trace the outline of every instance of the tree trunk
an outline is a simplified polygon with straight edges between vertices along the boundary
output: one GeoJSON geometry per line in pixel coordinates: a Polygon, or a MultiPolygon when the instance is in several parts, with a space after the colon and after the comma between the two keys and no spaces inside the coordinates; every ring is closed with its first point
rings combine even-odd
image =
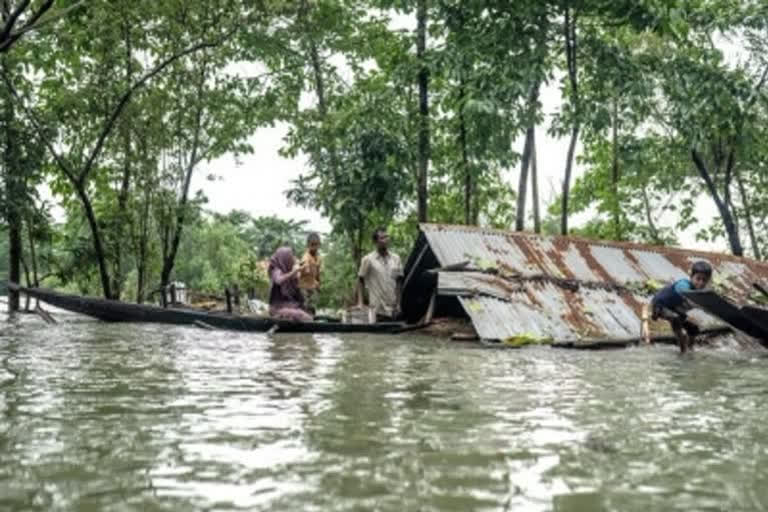
{"type": "MultiPolygon", "coordinates": [[[[310,36],[308,42],[309,51],[311,64],[312,64],[315,89],[318,101],[318,110],[323,121],[327,120],[329,109],[328,100],[326,94],[326,89],[319,51],[315,42],[310,36]]],[[[335,180],[340,175],[341,171],[338,155],[334,141],[330,141],[328,149],[330,162],[331,171],[335,180]]]]}
{"type": "Polygon", "coordinates": [[[569,199],[570,183],[572,172],[572,167],[575,149],[579,133],[578,123],[572,130],[567,156],[564,181],[563,182],[562,201],[561,224],[561,235],[568,235],[568,203],[569,199]]]}
{"type": "Polygon", "coordinates": [[[145,183],[144,192],[144,207],[139,224],[139,234],[137,256],[137,284],[136,301],[140,304],[144,302],[145,298],[145,290],[147,279],[147,264],[148,238],[151,197],[151,188],[145,183]]]}
{"type": "MultiPolygon", "coordinates": [[[[22,255],[21,262],[23,268],[26,281],[26,286],[32,288],[33,284],[28,266],[22,255]]],[[[30,310],[31,296],[27,294],[25,297],[25,302],[24,311],[29,312],[30,310]]]]}
{"type": "Polygon", "coordinates": [[[613,161],[612,162],[612,204],[614,227],[614,236],[616,240],[622,240],[623,236],[621,228],[621,210],[618,187],[619,181],[619,159],[618,136],[618,98],[614,95],[613,102],[612,142],[613,161]]]}
{"type": "Polygon", "coordinates": [[[465,225],[471,225],[473,218],[472,206],[473,184],[472,173],[468,156],[466,123],[464,113],[465,89],[463,71],[461,75],[458,94],[458,100],[459,110],[458,114],[459,120],[459,146],[461,153],[461,162],[464,179],[464,195],[465,225]]]}
{"type": "MultiPolygon", "coordinates": [[[[188,202],[189,191],[194,170],[198,162],[198,155],[200,151],[203,109],[203,103],[201,99],[197,106],[193,138],[189,158],[186,164],[184,179],[177,212],[175,228],[168,250],[168,253],[164,259],[163,266],[161,273],[161,285],[163,288],[169,284],[179,246],[181,240],[188,202]]],[[[204,61],[201,66],[198,87],[199,94],[202,94],[205,84],[205,79],[207,75],[207,65],[204,61]]]]}
{"type": "MultiPolygon", "coordinates": [[[[696,150],[692,148],[691,153],[694,164],[700,176],[703,180],[711,197],[715,203],[717,207],[724,225],[731,249],[732,253],[736,256],[743,256],[743,248],[737,226],[729,206],[723,201],[718,192],[716,186],[708,169],[702,158],[696,150]]],[[[731,186],[727,182],[726,187],[731,186]]]]}
{"type": "MultiPolygon", "coordinates": [[[[20,166],[20,157],[18,147],[19,139],[16,127],[15,111],[13,99],[9,94],[5,94],[4,98],[5,114],[4,112],[5,134],[4,162],[6,197],[6,219],[8,223],[9,261],[9,281],[21,284],[22,235],[21,237],[22,221],[21,211],[25,196],[23,170],[20,166]]],[[[10,314],[20,310],[20,299],[18,291],[8,290],[8,310],[10,314]]],[[[5,54],[1,59],[4,73],[10,73],[9,57],[5,54]]],[[[7,9],[9,3],[5,2],[3,6],[7,9]]]]}
{"type": "Polygon", "coordinates": [[[575,148],[578,138],[580,127],[580,105],[578,89],[577,64],[576,15],[571,15],[570,7],[566,7],[564,29],[566,57],[569,81],[571,88],[573,109],[575,118],[573,124],[567,157],[563,185],[562,197],[561,230],[562,235],[568,235],[568,204],[570,189],[570,185],[575,148]]]}
{"type": "Polygon", "coordinates": [[[521,161],[521,166],[518,187],[516,218],[516,224],[515,229],[522,232],[525,228],[525,210],[527,194],[528,172],[531,159],[531,153],[533,141],[533,126],[529,126],[526,133],[521,161]]]}
{"type": "MultiPolygon", "coordinates": [[[[122,293],[123,273],[122,244],[131,219],[130,213],[127,206],[132,175],[131,131],[124,113],[121,129],[123,146],[123,172],[120,190],[118,196],[118,226],[116,226],[115,251],[115,264],[112,289],[116,299],[120,299],[122,293]]],[[[130,33],[130,26],[124,22],[122,27],[125,45],[125,83],[129,84],[133,83],[132,58],[132,49],[130,33]]]]}
{"type": "Polygon", "coordinates": [[[137,304],[142,304],[145,300],[146,272],[146,258],[143,252],[138,255],[139,260],[137,263],[137,277],[136,300],[137,304]]]}
{"type": "Polygon", "coordinates": [[[530,117],[530,123],[527,129],[521,161],[521,167],[518,188],[516,219],[516,231],[523,231],[525,228],[525,211],[527,196],[527,188],[532,149],[534,140],[535,120],[535,114],[539,91],[539,84],[535,83],[531,89],[528,104],[528,114],[530,117]]]}
{"type": "Polygon", "coordinates": [[[32,267],[33,287],[39,287],[39,274],[38,269],[37,258],[34,241],[33,234],[32,225],[30,221],[26,222],[27,228],[27,233],[29,246],[30,258],[32,267]]]}
{"type": "Polygon", "coordinates": [[[90,199],[87,192],[83,186],[75,186],[76,193],[80,199],[83,206],[85,215],[91,231],[94,248],[96,255],[104,298],[111,299],[115,298],[112,293],[110,276],[107,266],[106,257],[101,237],[101,234],[90,199]]]}
{"type": "MultiPolygon", "coordinates": [[[[22,244],[20,224],[20,218],[17,214],[10,212],[17,207],[9,205],[12,200],[9,200],[8,212],[9,226],[8,230],[9,242],[9,281],[20,283],[21,275],[21,264],[22,244]]],[[[11,313],[18,311],[20,306],[19,295],[18,291],[8,290],[8,311],[11,313]]]]}
{"type": "Polygon", "coordinates": [[[747,224],[751,244],[754,257],[757,260],[761,260],[761,253],[756,234],[750,206],[747,197],[742,177],[739,173],[736,177],[739,190],[747,224]]]}
{"type": "Polygon", "coordinates": [[[327,100],[325,94],[325,87],[324,78],[322,72],[321,62],[319,56],[319,51],[313,39],[309,37],[309,46],[311,63],[312,63],[316,94],[318,99],[318,109],[323,119],[327,118],[328,109],[327,100]]]}
{"type": "Polygon", "coordinates": [[[650,203],[647,192],[646,187],[641,187],[640,191],[642,195],[644,208],[648,225],[653,243],[657,245],[661,245],[661,241],[658,230],[655,224],[651,210],[650,203]]]}
{"type": "Polygon", "coordinates": [[[418,0],[417,9],[417,58],[421,65],[418,75],[419,97],[419,127],[418,144],[419,162],[417,186],[418,208],[418,222],[428,222],[428,170],[430,154],[430,137],[428,92],[429,72],[425,59],[426,49],[427,15],[427,0],[418,0]]]}
{"type": "Polygon", "coordinates": [[[177,212],[175,228],[168,248],[168,252],[163,262],[163,266],[161,272],[161,285],[164,289],[169,283],[171,274],[175,265],[175,260],[182,235],[188,201],[189,190],[194,169],[194,164],[190,163],[185,171],[185,176],[177,212]]]}
{"type": "Polygon", "coordinates": [[[539,204],[539,191],[538,184],[537,161],[537,155],[535,137],[535,127],[532,133],[531,154],[531,173],[532,195],[534,226],[534,232],[538,234],[541,233],[541,226],[539,204]]]}
{"type": "MultiPolygon", "coordinates": [[[[115,228],[116,234],[114,248],[115,247],[113,284],[112,288],[115,299],[120,299],[122,292],[123,273],[122,244],[128,226],[131,221],[127,205],[128,200],[131,175],[131,167],[128,154],[125,157],[121,187],[118,197],[118,224],[115,228]]],[[[130,139],[128,135],[127,141],[123,142],[126,146],[130,144],[130,139]]]]}

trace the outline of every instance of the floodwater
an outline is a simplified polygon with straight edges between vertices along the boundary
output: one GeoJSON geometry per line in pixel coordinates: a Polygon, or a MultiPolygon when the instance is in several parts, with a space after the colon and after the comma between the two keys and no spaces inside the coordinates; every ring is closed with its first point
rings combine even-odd
{"type": "Polygon", "coordinates": [[[3,324],[0,339],[0,511],[252,510],[257,511],[643,511],[748,511],[768,509],[768,424],[766,412],[768,361],[762,353],[710,348],[682,358],[672,346],[597,353],[565,351],[541,347],[518,350],[489,350],[416,336],[397,338],[368,335],[267,336],[149,325],[112,325],[67,317],[65,322],[49,327],[29,317],[16,325],[3,324]]]}

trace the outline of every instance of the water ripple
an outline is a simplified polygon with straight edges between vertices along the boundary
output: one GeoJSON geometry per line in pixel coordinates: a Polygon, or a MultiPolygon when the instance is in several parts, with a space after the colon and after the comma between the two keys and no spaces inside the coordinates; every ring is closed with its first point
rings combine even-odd
{"type": "Polygon", "coordinates": [[[72,319],[50,327],[27,321],[5,326],[0,334],[0,510],[420,510],[427,511],[508,510],[538,511],[758,510],[768,508],[768,429],[762,409],[767,391],[763,381],[768,358],[727,349],[702,351],[684,359],[665,347],[604,353],[573,353],[540,348],[517,351],[490,351],[418,337],[400,339],[372,336],[268,336],[160,326],[112,325],[72,319]]]}

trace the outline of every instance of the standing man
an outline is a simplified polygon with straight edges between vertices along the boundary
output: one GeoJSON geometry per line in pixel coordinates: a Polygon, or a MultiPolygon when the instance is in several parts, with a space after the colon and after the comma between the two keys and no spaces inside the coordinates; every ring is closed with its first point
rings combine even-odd
{"type": "Polygon", "coordinates": [[[375,250],[363,257],[358,274],[357,297],[358,306],[362,307],[366,288],[367,287],[370,307],[376,312],[377,320],[392,320],[399,317],[401,288],[403,277],[403,271],[401,261],[398,255],[388,251],[389,237],[384,227],[379,227],[374,232],[372,238],[375,246],[375,250]]]}

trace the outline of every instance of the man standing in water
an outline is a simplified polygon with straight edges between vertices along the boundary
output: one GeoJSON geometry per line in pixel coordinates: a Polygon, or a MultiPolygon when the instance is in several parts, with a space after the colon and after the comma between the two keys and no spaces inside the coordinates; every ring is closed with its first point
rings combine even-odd
{"type": "Polygon", "coordinates": [[[372,238],[375,246],[375,250],[363,257],[358,274],[357,297],[358,306],[362,308],[366,287],[369,295],[369,307],[375,311],[378,320],[391,320],[399,317],[401,288],[403,277],[403,270],[399,256],[389,251],[389,237],[384,227],[379,227],[374,232],[372,238]]]}

